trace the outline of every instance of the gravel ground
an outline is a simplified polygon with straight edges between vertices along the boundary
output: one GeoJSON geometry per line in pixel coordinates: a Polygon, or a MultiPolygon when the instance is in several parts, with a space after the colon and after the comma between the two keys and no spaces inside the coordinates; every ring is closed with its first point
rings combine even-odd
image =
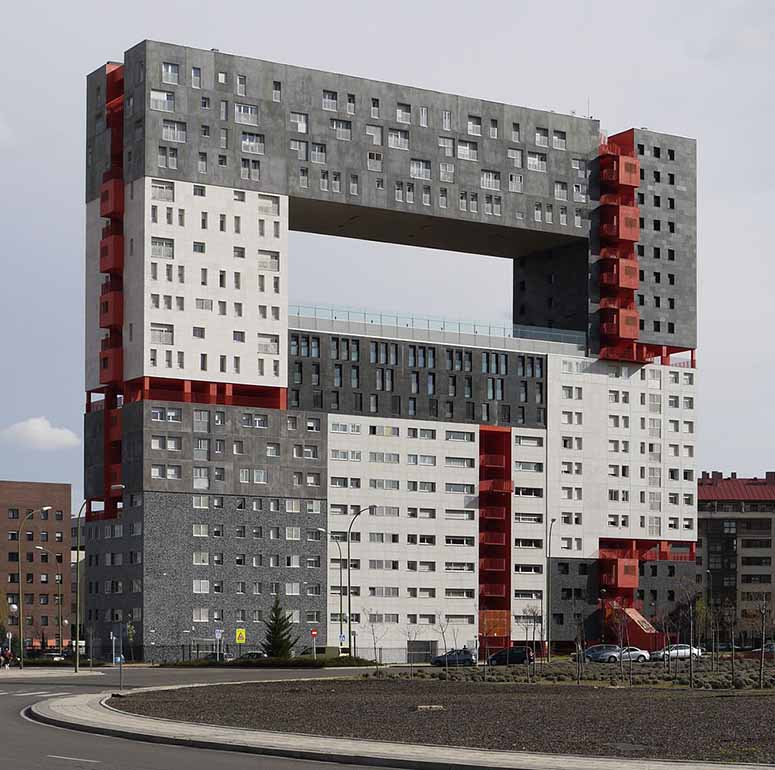
{"type": "Polygon", "coordinates": [[[730,692],[553,685],[532,686],[488,683],[360,679],[351,681],[244,684],[144,693],[109,700],[111,706],[137,714],[186,721],[259,729],[415,743],[475,747],[503,750],[728,762],[775,762],[775,732],[772,727],[775,694],[750,692],[730,692]],[[444,711],[416,711],[420,704],[442,704],[444,711]]]}

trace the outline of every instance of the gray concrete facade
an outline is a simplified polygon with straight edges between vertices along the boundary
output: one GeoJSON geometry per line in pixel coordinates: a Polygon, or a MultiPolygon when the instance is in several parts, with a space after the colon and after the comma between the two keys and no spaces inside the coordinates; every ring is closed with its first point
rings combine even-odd
{"type": "MultiPolygon", "coordinates": [[[[247,628],[249,646],[255,647],[263,637],[263,622],[277,594],[285,610],[298,613],[300,646],[309,641],[309,630],[319,628],[318,644],[325,644],[326,563],[325,536],[317,530],[326,524],[325,488],[326,415],[294,411],[266,410],[246,407],[143,401],[123,406],[124,445],[122,477],[126,486],[119,520],[89,522],[86,528],[87,569],[87,623],[106,652],[111,632],[127,640],[126,624],[131,622],[134,644],[143,646],[145,656],[153,655],[153,648],[213,642],[216,627],[224,630],[224,639],[233,644],[235,627],[247,628]],[[209,580],[208,593],[194,593],[193,580],[209,580]],[[209,610],[208,621],[193,621],[195,607],[209,610]],[[207,552],[207,564],[194,564],[194,551],[207,552]],[[207,525],[207,534],[194,535],[194,525],[207,525]],[[195,469],[207,469],[208,487],[195,469]]],[[[101,412],[87,414],[87,456],[100,452],[102,437],[98,429],[101,412]]],[[[87,476],[87,496],[99,494],[101,479],[94,481],[87,476]]]]}

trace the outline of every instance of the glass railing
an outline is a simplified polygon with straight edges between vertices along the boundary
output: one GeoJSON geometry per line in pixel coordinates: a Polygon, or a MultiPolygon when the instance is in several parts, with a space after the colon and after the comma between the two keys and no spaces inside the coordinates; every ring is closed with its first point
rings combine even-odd
{"type": "Polygon", "coordinates": [[[586,346],[586,334],[582,331],[523,325],[508,325],[485,321],[462,321],[410,314],[375,312],[366,310],[302,304],[289,304],[288,315],[324,321],[349,322],[380,327],[387,327],[470,335],[494,338],[513,339],[526,339],[567,343],[579,346],[586,346]]]}

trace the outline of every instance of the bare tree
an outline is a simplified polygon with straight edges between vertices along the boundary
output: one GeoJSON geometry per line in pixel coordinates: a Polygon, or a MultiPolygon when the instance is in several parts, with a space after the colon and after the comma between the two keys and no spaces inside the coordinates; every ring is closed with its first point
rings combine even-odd
{"type": "Polygon", "coordinates": [[[413,669],[414,665],[412,643],[416,641],[419,631],[415,624],[410,623],[405,626],[403,630],[403,634],[407,640],[407,659],[410,669],[410,679],[413,679],[413,669]]]}
{"type": "Polygon", "coordinates": [[[766,600],[762,600],[759,609],[761,620],[760,632],[761,636],[761,647],[759,669],[759,688],[764,689],[765,658],[766,640],[766,625],[768,609],[766,600]]]}
{"type": "Polygon", "coordinates": [[[377,612],[369,608],[364,608],[363,613],[366,619],[367,630],[371,638],[375,664],[375,672],[378,676],[380,672],[380,656],[378,653],[378,644],[384,638],[387,633],[387,628],[385,628],[382,620],[383,616],[381,612],[377,612]]]}
{"type": "MultiPolygon", "coordinates": [[[[437,633],[441,636],[444,653],[449,651],[446,640],[449,627],[449,622],[445,615],[440,611],[437,610],[434,627],[437,633]]],[[[445,668],[447,675],[448,673],[449,665],[448,656],[445,656],[445,668]]]]}
{"type": "MultiPolygon", "coordinates": [[[[543,620],[540,606],[530,605],[525,609],[525,614],[531,618],[532,632],[532,644],[533,660],[532,664],[533,670],[533,676],[537,675],[536,660],[537,662],[536,647],[536,632],[540,626],[541,632],[541,645],[543,640],[543,620]]],[[[530,673],[530,662],[528,662],[528,673],[530,673]]]]}

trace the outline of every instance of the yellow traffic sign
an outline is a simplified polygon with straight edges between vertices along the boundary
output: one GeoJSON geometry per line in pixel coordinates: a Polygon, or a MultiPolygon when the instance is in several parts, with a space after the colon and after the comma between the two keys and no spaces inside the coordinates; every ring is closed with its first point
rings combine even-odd
{"type": "Polygon", "coordinates": [[[246,630],[243,628],[237,628],[235,634],[235,642],[238,644],[244,644],[246,641],[246,630]]]}

